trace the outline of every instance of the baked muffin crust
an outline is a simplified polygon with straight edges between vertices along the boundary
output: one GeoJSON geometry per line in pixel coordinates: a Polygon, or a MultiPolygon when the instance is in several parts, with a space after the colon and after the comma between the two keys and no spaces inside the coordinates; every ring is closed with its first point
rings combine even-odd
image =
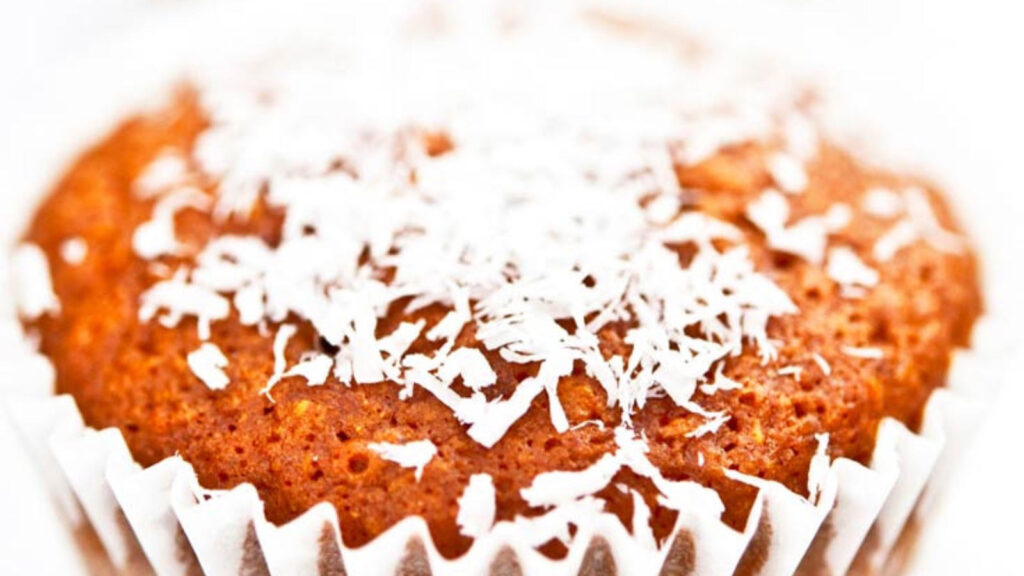
{"type": "MultiPolygon", "coordinates": [[[[209,338],[225,355],[228,386],[214,390],[188,362],[205,339],[197,319],[187,316],[174,326],[139,319],[146,291],[193,261],[196,252],[224,235],[255,237],[272,247],[281,243],[287,213],[260,195],[247,214],[226,216],[187,205],[173,214],[173,232],[183,253],[142,259],[135,231],[151,219],[159,199],[138,194],[138,182],[169,149],[177,152],[197,177],[192,186],[213,198],[221,182],[197,168],[196,143],[211,122],[194,89],[185,88],[161,111],[130,119],[73,163],[39,209],[23,240],[40,246],[48,259],[60,312],[26,320],[56,368],[58,392],[74,395],[89,426],[120,428],[134,456],[146,466],[177,453],[194,466],[203,487],[228,488],[247,481],[256,485],[271,522],[284,523],[324,500],[336,506],[346,545],[360,546],[408,515],[424,516],[440,551],[448,557],[463,553],[471,543],[458,525],[459,498],[473,475],[488,474],[494,481],[497,521],[541,514],[521,494],[542,472],[584,470],[617,448],[614,430],[625,421],[621,406],[611,405],[604,387],[579,364],[558,382],[557,394],[571,428],[556,432],[547,396],[540,394],[492,447],[473,439],[451,409],[422,387],[403,398],[403,385],[393,382],[351,385],[332,374],[318,387],[302,376],[284,376],[265,394],[275,373],[274,326],[242,323],[237,310],[209,325],[209,338]],[[427,438],[438,450],[417,479],[416,471],[382,457],[370,444],[407,442],[427,438]],[[67,257],[71,240],[88,248],[83,257],[67,257]]],[[[796,493],[808,494],[808,469],[823,434],[828,434],[827,455],[868,462],[880,420],[891,416],[915,428],[931,391],[943,384],[953,350],[969,343],[970,330],[981,309],[975,257],[952,237],[959,230],[949,207],[928,182],[873,169],[825,141],[802,168],[802,192],[784,195],[789,224],[845,206],[827,232],[828,249],[843,247],[867,268],[830,270],[828,263],[781,250],[755,209],[770,189],[784,185],[786,168],[777,165],[778,141],[753,140],[730,144],[696,163],[674,162],[684,212],[702,214],[738,228],[754,267],[789,296],[799,313],[771,316],[766,331],[777,352],[769,362],[755,345],[721,362],[721,375],[736,383],[736,389],[697,388],[691,399],[705,411],[729,416],[714,431],[697,434],[708,418],[664,395],[652,397],[630,416],[633,430],[647,441],[649,459],[668,480],[691,480],[716,490],[725,505],[727,523],[743,526],[756,490],[726,477],[726,469],[780,482],[796,493]],[[933,213],[946,244],[922,236],[899,244],[888,259],[879,247],[905,217],[886,213],[884,200],[895,198],[933,213]]],[[[669,535],[677,513],[659,504],[658,491],[649,479],[623,468],[597,497],[628,526],[635,504],[621,484],[639,492],[652,511],[652,528],[658,539],[669,535]]],[[[509,397],[523,381],[537,375],[538,363],[513,362],[482,345],[471,322],[455,338],[455,347],[481,349],[497,379],[484,393],[490,399],[509,397]]],[[[377,320],[376,337],[382,339],[405,322],[425,321],[424,334],[443,320],[452,308],[438,303],[409,312],[398,302],[377,320]]],[[[285,321],[297,327],[283,354],[289,367],[310,351],[339,353],[306,319],[291,314],[285,321]]],[[[628,331],[636,325],[628,320],[606,324],[597,334],[603,355],[629,357],[628,331]]],[[[441,131],[416,135],[428,156],[440,156],[460,146],[441,131]]],[[[438,345],[421,336],[411,344],[408,353],[431,353],[438,345]]],[[[671,245],[683,263],[694,256],[691,245],[671,245]]],[[[543,551],[558,556],[562,546],[552,541],[543,551]]],[[[469,387],[456,381],[451,388],[468,396],[469,387]]]]}

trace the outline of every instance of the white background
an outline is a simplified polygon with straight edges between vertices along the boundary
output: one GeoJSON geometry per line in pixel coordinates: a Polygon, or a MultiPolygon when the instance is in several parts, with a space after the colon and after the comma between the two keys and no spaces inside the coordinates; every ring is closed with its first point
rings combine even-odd
{"type": "MultiPolygon", "coordinates": [[[[732,0],[709,6],[691,2],[689,26],[708,27],[824,75],[853,107],[895,147],[946,185],[984,255],[989,313],[1012,334],[1024,321],[1019,294],[1024,293],[1022,266],[1024,242],[1024,124],[1023,35],[1024,10],[1016,2],[995,0],[754,0],[747,2],[732,0]]],[[[96,79],[80,72],[84,54],[90,66],[124,58],[113,39],[144,26],[162,27],[164,12],[178,14],[201,0],[0,0],[0,241],[5,245],[18,235],[21,220],[47,183],[32,166],[51,164],[56,169],[69,143],[81,136],[54,128],[46,110],[58,111],[77,99],[73,82],[55,91],[51,75],[72,76],[84,92],[96,79]]],[[[1004,385],[986,417],[982,431],[926,531],[911,573],[917,575],[1022,573],[1017,551],[1024,521],[1024,505],[1020,492],[1024,390],[1016,375],[1024,365],[1018,354],[1007,353],[1004,385]]],[[[83,574],[68,534],[56,518],[5,418],[0,417],[0,574],[83,574]]],[[[1008,352],[1017,349],[1012,337],[1004,345],[1008,352]]],[[[9,306],[0,291],[0,308],[9,306]]]]}

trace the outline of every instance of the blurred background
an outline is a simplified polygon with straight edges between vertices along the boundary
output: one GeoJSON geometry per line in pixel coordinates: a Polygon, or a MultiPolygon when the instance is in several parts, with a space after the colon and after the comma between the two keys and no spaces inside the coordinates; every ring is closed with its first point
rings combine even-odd
{"type": "MultiPolygon", "coordinates": [[[[1024,9],[1018,3],[993,0],[769,0],[699,2],[675,0],[673,8],[687,27],[718,35],[815,75],[865,124],[878,146],[895,151],[901,160],[945,185],[984,258],[989,312],[1005,329],[1003,385],[989,408],[980,433],[936,513],[922,532],[917,555],[907,573],[917,575],[1022,573],[1016,553],[1024,509],[1017,488],[1024,466],[1021,462],[1023,388],[1017,375],[1024,364],[1018,353],[1024,289],[1024,196],[1022,188],[1024,122],[1022,65],[1024,9]]],[[[21,223],[72,151],[110,126],[104,116],[125,110],[125,102],[101,97],[111,81],[128,94],[132,87],[174,72],[161,69],[161,48],[174,44],[186,47],[193,39],[184,31],[215,13],[202,29],[216,36],[218,26],[244,28],[259,4],[234,0],[2,0],[0,7],[0,240],[5,248],[19,235],[21,223]],[[71,124],[67,119],[86,102],[97,110],[96,121],[71,124]]],[[[4,417],[0,420],[0,574],[87,574],[69,534],[60,523],[4,417]]],[[[0,306],[10,305],[0,291],[0,306]]]]}

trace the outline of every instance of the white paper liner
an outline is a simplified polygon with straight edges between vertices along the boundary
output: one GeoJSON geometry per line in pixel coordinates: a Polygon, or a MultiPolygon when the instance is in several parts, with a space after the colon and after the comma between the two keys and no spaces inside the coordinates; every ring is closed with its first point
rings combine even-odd
{"type": "Polygon", "coordinates": [[[282,527],[267,522],[255,487],[245,484],[224,492],[201,489],[191,465],[179,458],[170,458],[144,469],[132,459],[120,431],[87,428],[71,396],[52,396],[52,370],[40,369],[45,362],[27,348],[17,324],[8,320],[0,325],[2,339],[21,338],[22,344],[4,341],[2,362],[7,370],[8,410],[60,508],[72,525],[87,523],[95,530],[115,568],[136,573],[142,555],[159,576],[262,574],[277,576],[311,574],[348,574],[389,576],[427,567],[435,574],[496,574],[496,565],[517,566],[525,575],[590,574],[655,575],[670,564],[678,573],[700,575],[758,574],[762,575],[880,573],[914,510],[924,515],[974,433],[985,399],[992,395],[995,362],[976,350],[984,350],[994,331],[982,321],[975,332],[975,350],[956,353],[947,388],[936,391],[928,402],[920,433],[915,434],[893,419],[882,420],[869,468],[844,458],[832,461],[816,504],[776,483],[736,474],[730,476],[760,489],[743,533],[722,524],[715,494],[694,484],[693,504],[680,514],[673,534],[660,549],[632,536],[614,515],[602,515],[595,524],[580,526],[564,560],[550,560],[528,545],[512,523],[501,523],[457,560],[444,559],[433,544],[423,518],[407,518],[361,548],[344,547],[334,507],[324,502],[282,527]]]}

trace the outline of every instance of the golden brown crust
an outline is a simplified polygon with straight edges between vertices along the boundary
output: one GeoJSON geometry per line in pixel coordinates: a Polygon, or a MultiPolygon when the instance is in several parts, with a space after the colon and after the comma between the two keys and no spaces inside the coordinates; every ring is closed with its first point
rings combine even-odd
{"type": "MultiPolygon", "coordinates": [[[[211,391],[188,369],[185,356],[199,345],[194,321],[184,321],[175,330],[137,321],[139,296],[158,278],[131,250],[131,232],[148,217],[152,204],[132,195],[132,180],[165,147],[188,151],[205,123],[193,97],[185,94],[166,112],[126,123],[75,163],[40,209],[25,238],[40,245],[48,256],[62,313],[36,322],[43,352],[55,362],[59,390],[75,396],[89,425],[121,428],[136,459],[148,465],[177,452],[194,465],[203,486],[220,489],[251,481],[265,500],[268,518],[284,523],[324,499],[337,507],[346,545],[361,545],[406,516],[423,515],[441,552],[449,557],[465,551],[470,543],[456,527],[457,498],[473,473],[487,472],[495,479],[499,520],[532,513],[518,494],[541,471],[582,469],[615,447],[611,429],[618,421],[618,411],[607,409],[603,389],[580,371],[560,382],[559,393],[571,423],[600,418],[610,427],[585,426],[560,435],[553,430],[543,396],[492,450],[471,440],[449,410],[421,389],[404,401],[391,384],[344,386],[330,379],[325,386],[309,388],[302,379],[286,379],[274,389],[274,404],[259,392],[274,370],[270,339],[232,319],[213,324],[213,339],[231,360],[226,371],[232,383],[225,391],[211,391]],[[427,436],[440,450],[418,483],[411,471],[381,459],[366,448],[370,442],[416,440],[427,436]],[[78,235],[90,249],[82,265],[67,264],[58,256],[61,242],[78,235]]],[[[733,417],[717,434],[686,438],[703,420],[666,400],[652,400],[633,420],[650,441],[652,461],[670,478],[694,480],[717,489],[727,507],[727,520],[736,527],[744,524],[754,490],[724,477],[725,468],[775,480],[804,493],[815,433],[830,433],[830,456],[868,460],[879,420],[889,415],[916,427],[930,392],[943,384],[952,351],[965,343],[981,308],[974,257],[939,252],[922,241],[907,248],[889,263],[874,262],[870,248],[893,224],[860,210],[862,194],[873,185],[901,186],[911,181],[865,168],[840,151],[826,146],[810,166],[807,192],[790,199],[795,218],[822,212],[836,202],[849,203],[854,212],[851,224],[831,237],[832,244],[848,245],[882,274],[881,283],[862,300],[845,299],[821,268],[769,250],[761,233],[743,217],[745,208],[770,182],[761,145],[750,144],[729,149],[697,166],[678,168],[678,176],[701,210],[739,225],[750,240],[753,262],[793,297],[801,313],[771,321],[769,333],[780,342],[778,363],[764,367],[754,351],[729,361],[725,374],[744,384],[741,390],[696,398],[708,410],[728,410],[733,417]],[[866,360],[842,354],[843,345],[883,348],[884,359],[866,360]],[[802,366],[801,379],[777,374],[779,366],[802,366]],[[831,375],[826,377],[811,356],[816,353],[829,360],[831,375]]],[[[197,247],[225,229],[259,235],[274,244],[281,217],[260,204],[248,220],[219,224],[198,211],[183,211],[175,221],[178,237],[197,247]]],[[[653,508],[656,535],[666,537],[676,516],[656,503],[653,488],[630,472],[615,478],[638,488],[653,508]]],[[[491,394],[505,394],[530,372],[490,354],[499,378],[491,394]]],[[[288,346],[289,359],[315,346],[315,332],[304,324],[288,346]]],[[[627,520],[632,511],[632,500],[615,489],[604,490],[609,509],[627,520]]],[[[933,190],[928,192],[943,226],[956,229],[949,210],[933,190]]],[[[603,347],[620,350],[623,327],[610,327],[601,334],[603,347]]],[[[383,334],[408,317],[395,312],[380,323],[383,334]]],[[[417,314],[433,324],[446,312],[432,307],[417,314]]],[[[462,345],[474,345],[471,326],[459,337],[462,345]]],[[[558,555],[560,547],[552,544],[544,551],[558,555]]]]}

